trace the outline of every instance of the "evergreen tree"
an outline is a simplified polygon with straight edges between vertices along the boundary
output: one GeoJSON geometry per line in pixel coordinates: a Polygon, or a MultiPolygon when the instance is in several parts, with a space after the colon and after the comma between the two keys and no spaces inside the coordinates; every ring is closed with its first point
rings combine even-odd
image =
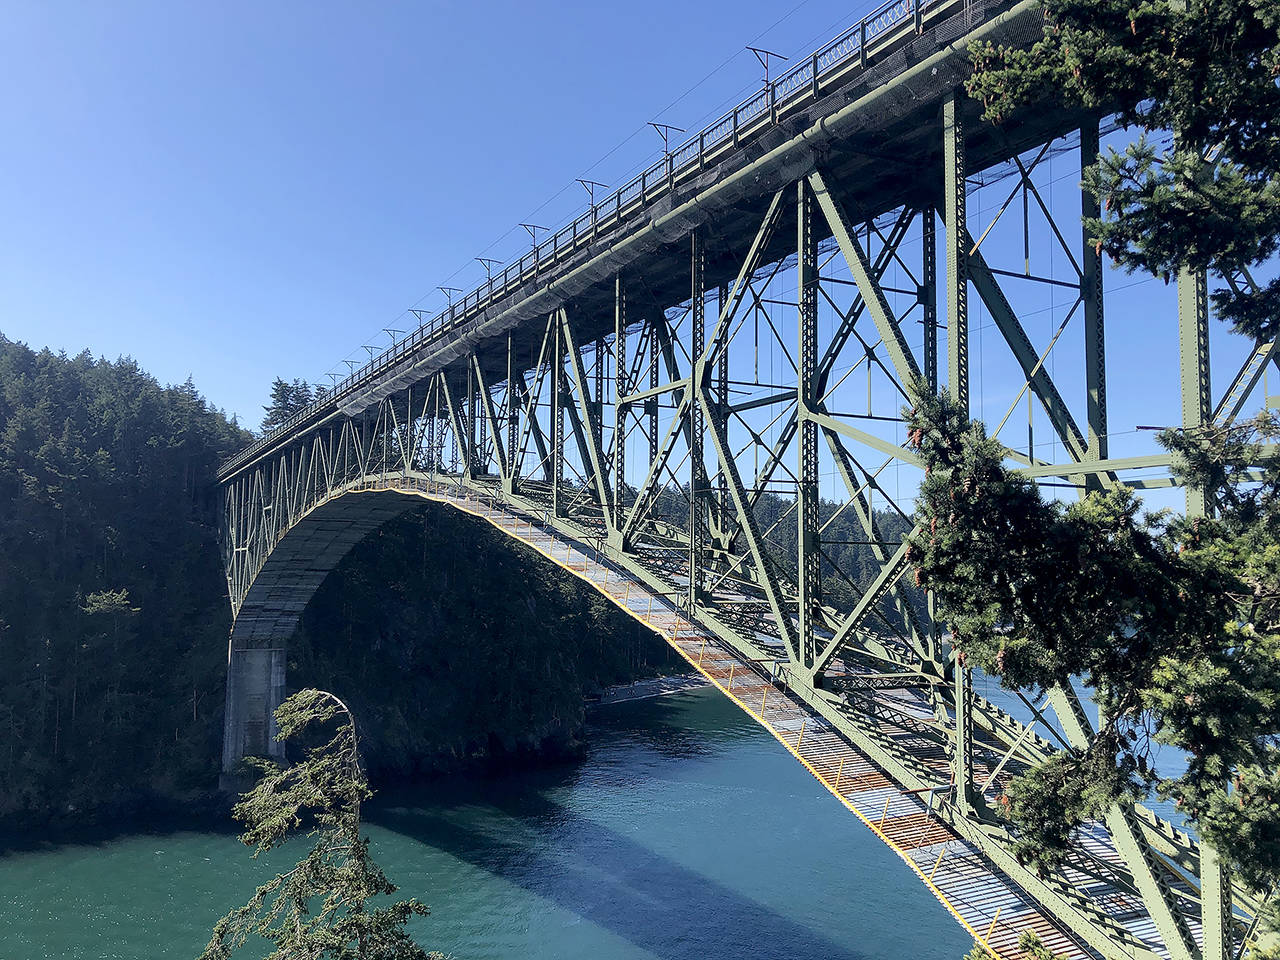
{"type": "MultiPolygon", "coordinates": [[[[922,584],[934,589],[963,657],[1014,687],[1046,687],[1079,676],[1091,684],[1102,711],[1103,727],[1087,751],[1065,752],[1013,782],[1003,799],[1020,832],[1019,854],[1045,867],[1057,862],[1073,828],[1117,801],[1155,789],[1177,801],[1240,878],[1266,896],[1280,879],[1280,621],[1280,487],[1273,469],[1259,482],[1243,470],[1280,431],[1274,414],[1235,426],[1165,432],[1160,442],[1177,453],[1181,479],[1206,491],[1213,519],[1144,515],[1125,493],[1096,494],[1070,507],[1045,502],[1029,482],[1004,469],[997,446],[944,399],[921,397],[910,417],[928,468],[918,515],[927,532],[911,545],[922,584]],[[1184,775],[1162,779],[1149,762],[1151,740],[1179,747],[1190,756],[1184,775]]],[[[1110,149],[1085,171],[1084,187],[1100,199],[1103,216],[1085,222],[1094,243],[1121,267],[1170,279],[1184,271],[1206,271],[1219,282],[1213,296],[1217,314],[1237,332],[1261,343],[1280,335],[1280,278],[1258,284],[1250,273],[1280,250],[1280,4],[1265,0],[1044,0],[1044,34],[1030,49],[976,44],[968,90],[995,124],[1049,103],[1097,115],[1116,114],[1135,137],[1123,150],[1110,149]]]]}
{"type": "Polygon", "coordinates": [[[263,408],[265,413],[261,428],[264,433],[268,433],[282,425],[304,409],[315,399],[311,385],[302,379],[296,379],[291,382],[278,377],[273,380],[271,388],[271,403],[263,408]]]}
{"type": "Polygon", "coordinates": [[[310,749],[302,762],[281,768],[267,760],[249,760],[264,776],[235,806],[233,814],[247,825],[240,841],[255,848],[254,856],[284,844],[306,821],[314,846],[298,864],[257,889],[251,900],[220,919],[200,960],[227,960],[251,935],[264,938],[276,945],[268,960],[444,960],[442,954],[426,951],[413,942],[403,928],[410,917],[429,913],[415,898],[379,906],[371,902],[397,890],[370,856],[368,838],[361,834],[360,805],[372,795],[361,767],[354,716],[336,695],[308,688],[286,699],[275,712],[281,741],[303,734],[307,727],[333,725],[329,739],[310,749]]]}
{"type": "Polygon", "coordinates": [[[1280,330],[1280,277],[1258,287],[1237,273],[1268,259],[1280,246],[1280,90],[1280,4],[1266,0],[1044,0],[1044,36],[1029,49],[981,44],[972,49],[974,72],[967,87],[984,104],[986,118],[998,124],[1033,104],[1057,103],[1069,109],[1116,114],[1139,135],[1124,151],[1109,150],[1086,174],[1085,182],[1104,206],[1104,217],[1087,223],[1096,242],[1119,265],[1171,279],[1183,268],[1207,269],[1229,283],[1213,295],[1219,316],[1250,337],[1273,339],[1280,330]]]}
{"type": "Polygon", "coordinates": [[[1222,519],[1207,520],[1143,514],[1133,493],[1123,487],[1069,504],[1045,500],[1034,483],[1003,465],[1003,448],[955,402],[917,385],[916,406],[908,412],[910,437],[928,467],[916,507],[920,531],[909,543],[920,586],[932,590],[961,662],[998,678],[1007,688],[1043,691],[1083,679],[1098,704],[1102,724],[1086,750],[1064,750],[1012,780],[1002,798],[1004,812],[1018,829],[1015,854],[1045,870],[1060,864],[1078,826],[1103,816],[1113,803],[1140,799],[1153,790],[1178,801],[1203,837],[1212,841],[1237,875],[1266,898],[1280,877],[1280,541],[1280,471],[1273,469],[1263,485],[1245,491],[1244,464],[1258,459],[1247,432],[1280,435],[1280,423],[1269,415],[1212,445],[1173,433],[1166,443],[1194,454],[1182,469],[1187,482],[1208,483],[1216,474],[1222,519]],[[1155,742],[1175,746],[1189,755],[1185,772],[1162,777],[1151,759],[1155,742]]]}

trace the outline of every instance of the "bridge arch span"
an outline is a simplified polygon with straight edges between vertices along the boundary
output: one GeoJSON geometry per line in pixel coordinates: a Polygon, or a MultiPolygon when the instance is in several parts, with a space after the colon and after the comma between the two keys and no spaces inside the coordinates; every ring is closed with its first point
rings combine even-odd
{"type": "Polygon", "coordinates": [[[273,715],[285,694],[287,643],[297,627],[304,609],[326,577],[358,542],[387,522],[418,505],[415,500],[396,491],[347,489],[315,504],[281,531],[258,561],[238,601],[232,584],[234,620],[229,642],[227,692],[224,725],[223,772],[228,775],[245,755],[283,757],[283,745],[275,740],[277,729],[273,715]]]}
{"type": "Polygon", "coordinates": [[[337,488],[305,510],[290,517],[244,573],[248,584],[237,592],[235,572],[229,574],[234,618],[229,642],[227,692],[224,725],[223,774],[229,778],[243,756],[284,757],[273,715],[285,696],[287,647],[305,608],[328,575],[358,543],[390,521],[429,501],[483,519],[516,543],[527,545],[605,596],[638,621],[658,631],[667,639],[677,632],[678,611],[640,579],[605,562],[591,545],[556,535],[539,523],[535,513],[521,514],[470,489],[433,480],[425,473],[399,471],[363,477],[337,488]]]}

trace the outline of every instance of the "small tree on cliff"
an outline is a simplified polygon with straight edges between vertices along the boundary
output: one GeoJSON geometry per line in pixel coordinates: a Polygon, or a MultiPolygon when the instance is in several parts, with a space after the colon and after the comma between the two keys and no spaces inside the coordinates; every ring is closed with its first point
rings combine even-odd
{"type": "Polygon", "coordinates": [[[200,960],[226,960],[252,936],[264,938],[276,945],[268,960],[443,960],[443,954],[426,951],[411,940],[403,927],[413,915],[427,915],[428,908],[414,899],[375,906],[371,900],[394,893],[396,889],[369,855],[369,840],[360,833],[360,807],[371,793],[360,765],[355,720],[346,706],[332,693],[307,688],[284,701],[275,714],[282,742],[313,725],[336,724],[330,739],[308,751],[305,761],[283,768],[260,758],[248,761],[264,775],[258,784],[241,799],[232,812],[247,826],[240,841],[256,848],[254,855],[281,845],[307,823],[315,845],[296,866],[259,887],[251,899],[219,920],[200,960]]]}

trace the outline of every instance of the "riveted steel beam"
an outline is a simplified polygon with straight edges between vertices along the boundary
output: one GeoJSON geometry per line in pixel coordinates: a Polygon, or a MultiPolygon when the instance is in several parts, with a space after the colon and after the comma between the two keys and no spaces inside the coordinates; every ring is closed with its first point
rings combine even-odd
{"type": "Polygon", "coordinates": [[[947,388],[951,395],[967,409],[969,402],[968,294],[969,268],[967,252],[970,246],[966,225],[967,178],[965,156],[965,131],[956,93],[946,98],[943,103],[943,182],[944,216],[947,227],[945,237],[945,266],[946,276],[948,371],[947,388]]]}

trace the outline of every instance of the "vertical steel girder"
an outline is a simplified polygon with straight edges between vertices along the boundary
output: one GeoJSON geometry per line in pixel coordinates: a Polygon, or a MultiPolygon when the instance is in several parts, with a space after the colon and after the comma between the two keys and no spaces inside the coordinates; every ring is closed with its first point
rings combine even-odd
{"type": "Polygon", "coordinates": [[[967,187],[963,122],[958,105],[958,95],[951,95],[943,104],[944,203],[946,224],[945,249],[947,300],[948,390],[953,397],[967,408],[969,402],[968,295],[968,249],[966,232],[966,201],[967,187]]]}
{"type": "MultiPolygon", "coordinates": [[[[1103,274],[1101,249],[1083,228],[1081,294],[1084,306],[1085,367],[1086,375],[1088,441],[1087,455],[1090,460],[1103,460],[1109,456],[1108,445],[1103,308],[1103,274]]],[[[1097,162],[1099,150],[1099,129],[1096,121],[1082,127],[1080,133],[1080,156],[1082,169],[1097,162]]],[[[1081,190],[1082,221],[1101,218],[1101,206],[1098,196],[1081,190]]]]}
{"type": "MultiPolygon", "coordinates": [[[[703,449],[704,427],[704,405],[696,402],[689,404],[689,442],[690,459],[688,532],[689,540],[689,570],[687,601],[689,610],[695,610],[702,599],[702,579],[705,562],[706,525],[704,518],[704,504],[707,496],[703,449]]],[[[691,278],[691,335],[690,354],[694,359],[691,377],[696,391],[702,395],[707,388],[703,355],[705,348],[705,257],[704,240],[701,231],[695,229],[690,236],[691,278]]]]}
{"type": "Polygon", "coordinates": [[[926,207],[922,212],[922,274],[919,298],[923,307],[924,345],[924,373],[928,388],[935,392],[939,389],[938,376],[938,325],[936,279],[937,274],[936,257],[936,216],[932,207],[926,207]]]}
{"type": "MultiPolygon", "coordinates": [[[[1185,429],[1196,429],[1209,423],[1212,413],[1209,359],[1209,328],[1207,280],[1204,272],[1186,269],[1179,273],[1177,283],[1180,372],[1182,400],[1182,424],[1185,429]]],[[[1203,489],[1188,487],[1186,491],[1186,509],[1188,515],[1204,515],[1206,511],[1206,498],[1203,489]]]]}
{"type": "MultiPolygon", "coordinates": [[[[969,279],[969,242],[966,211],[967,177],[965,158],[965,134],[957,95],[953,94],[943,102],[943,189],[946,227],[945,247],[947,298],[948,392],[967,409],[969,405],[968,289],[969,279]]],[[[958,655],[953,665],[954,729],[952,755],[952,775],[957,803],[965,814],[972,814],[976,800],[973,776],[972,719],[973,697],[970,671],[958,655]]]]}
{"type": "Polygon", "coordinates": [[[551,335],[553,346],[550,377],[551,387],[551,415],[552,433],[550,454],[552,459],[552,513],[557,517],[565,515],[564,466],[564,349],[562,324],[558,322],[558,317],[554,313],[549,321],[553,329],[551,335]]]}
{"type": "MultiPolygon", "coordinates": [[[[1185,269],[1177,277],[1179,346],[1183,428],[1192,430],[1209,424],[1213,417],[1209,355],[1209,321],[1207,279],[1205,272],[1185,269]]],[[[1231,885],[1221,858],[1211,844],[1202,842],[1200,868],[1203,937],[1203,960],[1228,960],[1233,952],[1231,885]]],[[[1187,486],[1186,491],[1186,516],[1205,516],[1209,511],[1209,504],[1203,488],[1187,486]]]]}
{"type": "Polygon", "coordinates": [[[797,183],[798,331],[798,350],[797,399],[799,422],[798,480],[796,496],[798,529],[797,592],[799,649],[797,653],[797,665],[811,674],[815,667],[817,656],[815,628],[821,601],[819,534],[819,477],[817,424],[809,415],[819,404],[815,394],[818,350],[817,340],[818,276],[817,245],[814,236],[814,195],[807,181],[797,183]]]}
{"type": "Polygon", "coordinates": [[[481,428],[477,390],[475,376],[475,362],[468,364],[465,371],[465,382],[464,421],[468,429],[465,447],[467,453],[468,473],[473,476],[480,472],[481,454],[481,428]]]}
{"type": "Polygon", "coordinates": [[[507,462],[504,477],[505,490],[511,495],[518,491],[518,483],[520,458],[518,453],[519,415],[519,396],[515,385],[518,376],[523,382],[523,371],[517,368],[513,334],[508,334],[506,345],[506,360],[507,374],[504,395],[504,411],[506,419],[506,440],[507,462]]]}
{"type": "MultiPolygon", "coordinates": [[[[644,403],[648,417],[649,463],[653,464],[658,460],[659,420],[659,412],[658,399],[656,395],[644,403]]],[[[659,349],[656,332],[663,322],[660,316],[650,320],[652,326],[649,341],[649,390],[656,390],[659,382],[659,368],[658,359],[659,349]]]]}
{"type": "MultiPolygon", "coordinates": [[[[615,536],[622,526],[626,485],[626,421],[628,410],[624,398],[629,392],[626,344],[627,330],[626,293],[621,273],[615,275],[615,369],[613,467],[614,487],[613,502],[614,508],[612,526],[615,536]]],[[[624,547],[620,541],[615,546],[624,547]]]]}

